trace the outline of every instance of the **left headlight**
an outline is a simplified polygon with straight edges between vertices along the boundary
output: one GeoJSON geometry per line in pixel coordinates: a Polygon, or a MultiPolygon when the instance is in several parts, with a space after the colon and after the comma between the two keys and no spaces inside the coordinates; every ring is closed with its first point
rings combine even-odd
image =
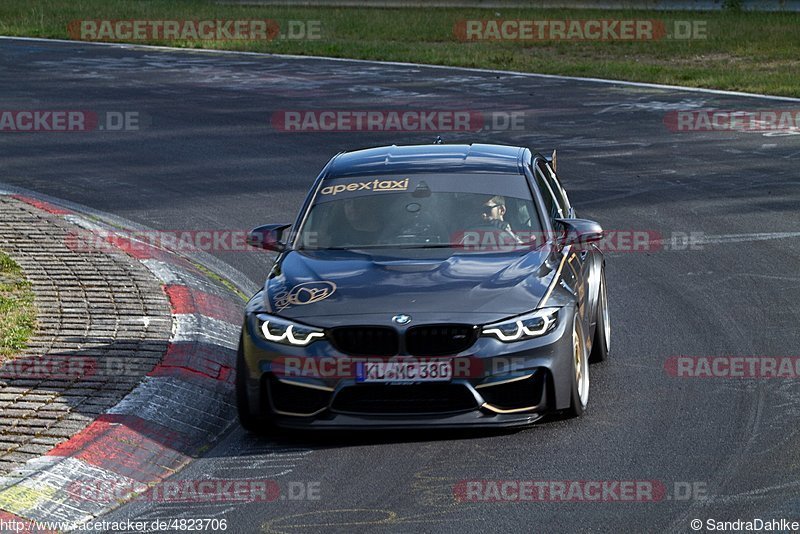
{"type": "Polygon", "coordinates": [[[487,336],[492,336],[501,341],[506,342],[511,342],[535,338],[546,334],[553,330],[557,324],[559,308],[542,308],[530,313],[516,318],[493,324],[484,326],[482,330],[482,335],[487,336]]]}
{"type": "Polygon", "coordinates": [[[264,314],[259,314],[256,316],[258,329],[262,336],[267,340],[273,342],[296,346],[305,346],[318,339],[324,337],[324,332],[320,329],[300,324],[281,318],[264,314]]]}

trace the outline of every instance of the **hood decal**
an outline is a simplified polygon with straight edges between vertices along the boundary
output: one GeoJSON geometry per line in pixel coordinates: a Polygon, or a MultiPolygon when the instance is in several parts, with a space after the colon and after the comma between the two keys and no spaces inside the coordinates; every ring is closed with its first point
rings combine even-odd
{"type": "Polygon", "coordinates": [[[319,302],[329,297],[335,292],[337,287],[334,282],[326,281],[312,281],[299,284],[288,290],[284,287],[278,288],[273,298],[274,307],[279,311],[283,310],[291,306],[305,305],[319,302]]]}

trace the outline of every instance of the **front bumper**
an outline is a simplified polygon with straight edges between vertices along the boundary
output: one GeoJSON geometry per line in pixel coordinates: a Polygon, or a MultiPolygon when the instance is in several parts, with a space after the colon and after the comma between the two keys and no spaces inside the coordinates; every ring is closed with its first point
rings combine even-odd
{"type": "Polygon", "coordinates": [[[563,313],[557,327],[543,337],[506,344],[492,338],[480,337],[468,351],[449,357],[459,362],[468,361],[468,371],[446,382],[426,382],[411,384],[369,384],[357,382],[354,376],[343,373],[327,376],[299,373],[286,374],[286,369],[275,364],[288,358],[339,361],[355,359],[339,352],[324,339],[305,347],[291,347],[266,341],[255,329],[255,320],[245,321],[242,347],[246,372],[246,386],[250,410],[255,415],[265,416],[279,426],[290,428],[332,428],[339,429],[362,428],[425,428],[512,427],[530,425],[549,412],[568,408],[571,400],[572,376],[571,313],[563,313]]]}

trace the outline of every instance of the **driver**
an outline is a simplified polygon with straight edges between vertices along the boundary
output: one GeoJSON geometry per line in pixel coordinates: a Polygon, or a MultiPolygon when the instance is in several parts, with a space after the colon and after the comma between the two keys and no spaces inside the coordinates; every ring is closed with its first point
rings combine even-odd
{"type": "Polygon", "coordinates": [[[506,233],[512,238],[512,242],[516,244],[521,244],[522,240],[513,232],[510,224],[503,219],[507,211],[505,197],[497,195],[491,197],[483,203],[481,213],[484,223],[495,227],[501,231],[506,233]]]}
{"type": "Polygon", "coordinates": [[[505,197],[497,195],[492,197],[483,203],[482,212],[482,217],[484,222],[491,224],[502,230],[511,231],[511,227],[509,223],[505,222],[504,217],[506,213],[505,197]]]}

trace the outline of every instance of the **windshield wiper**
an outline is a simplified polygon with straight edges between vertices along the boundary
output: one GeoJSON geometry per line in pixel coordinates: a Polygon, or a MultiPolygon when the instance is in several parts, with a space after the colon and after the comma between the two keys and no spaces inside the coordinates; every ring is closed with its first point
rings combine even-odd
{"type": "MultiPolygon", "coordinates": [[[[430,244],[381,244],[357,245],[341,247],[304,248],[300,250],[350,250],[383,249],[387,248],[396,249],[440,249],[444,248],[465,249],[483,252],[493,252],[498,251],[487,247],[485,251],[473,245],[467,245],[460,243],[432,243],[430,244]]],[[[519,244],[510,244],[507,248],[503,248],[502,251],[513,250],[529,247],[533,245],[532,243],[521,243],[519,244]]]]}
{"type": "Polygon", "coordinates": [[[396,244],[380,244],[358,245],[339,247],[332,247],[308,248],[304,247],[303,250],[354,250],[369,249],[392,248],[406,249],[417,248],[463,248],[463,245],[456,243],[415,244],[398,243],[396,244]]]}

